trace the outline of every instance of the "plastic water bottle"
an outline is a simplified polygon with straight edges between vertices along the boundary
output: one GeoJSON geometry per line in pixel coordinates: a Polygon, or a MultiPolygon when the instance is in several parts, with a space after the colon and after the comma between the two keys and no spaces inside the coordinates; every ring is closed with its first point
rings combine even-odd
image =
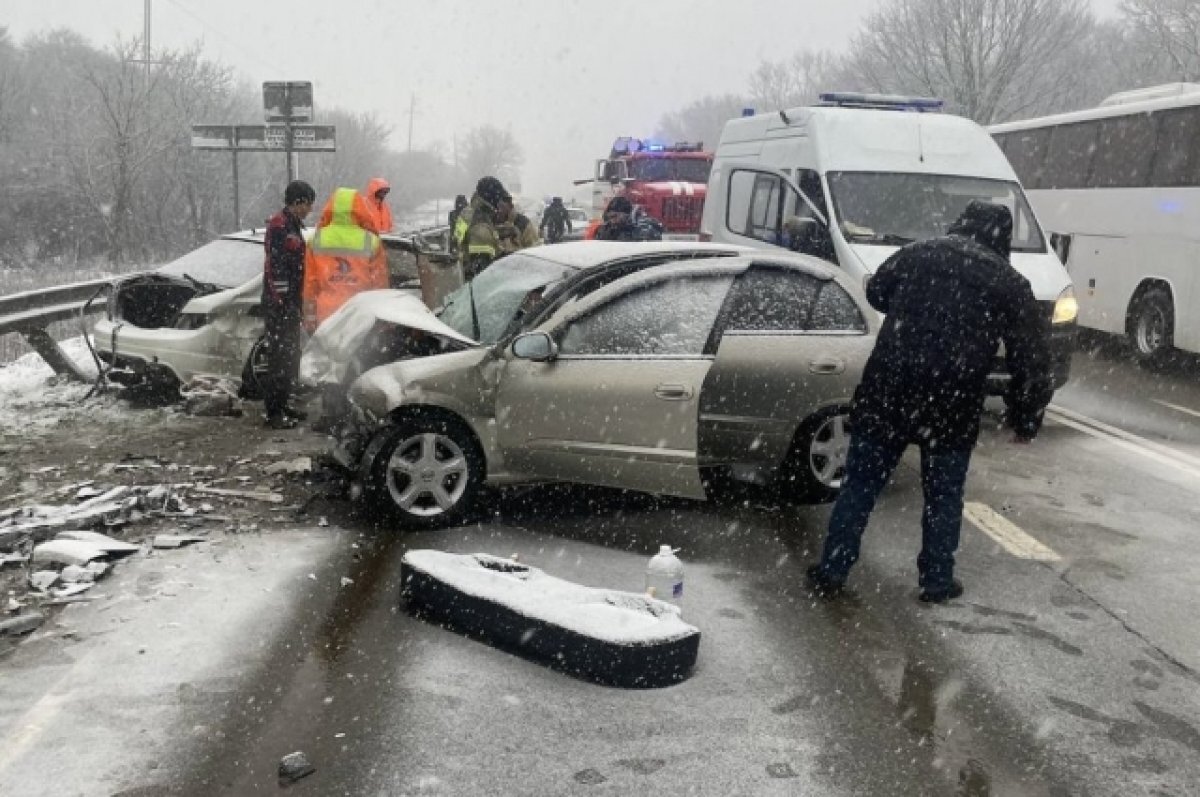
{"type": "Polygon", "coordinates": [[[647,593],[660,600],[666,601],[682,607],[684,576],[683,564],[675,555],[676,550],[667,545],[662,545],[656,555],[651,558],[647,567],[645,581],[647,593]]]}

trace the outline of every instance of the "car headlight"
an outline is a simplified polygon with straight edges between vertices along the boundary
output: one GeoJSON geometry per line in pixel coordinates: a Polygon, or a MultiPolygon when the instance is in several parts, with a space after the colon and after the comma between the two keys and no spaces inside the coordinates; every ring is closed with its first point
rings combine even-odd
{"type": "Polygon", "coordinates": [[[1077,318],[1079,306],[1073,290],[1073,286],[1069,286],[1060,293],[1055,303],[1052,319],[1052,324],[1062,324],[1074,322],[1077,318]]]}

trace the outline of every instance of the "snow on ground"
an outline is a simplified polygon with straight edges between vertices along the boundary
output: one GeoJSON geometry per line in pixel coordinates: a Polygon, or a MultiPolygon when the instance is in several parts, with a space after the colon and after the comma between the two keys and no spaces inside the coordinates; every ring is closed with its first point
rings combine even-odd
{"type": "MultiPolygon", "coordinates": [[[[154,419],[148,419],[144,410],[134,411],[115,394],[107,393],[89,396],[93,386],[57,376],[39,355],[32,353],[0,366],[0,438],[7,436],[36,437],[51,433],[64,423],[85,419],[107,423],[127,423],[141,426],[148,422],[161,421],[172,413],[165,409],[153,411],[154,419]]],[[[95,375],[96,368],[84,339],[79,337],[62,342],[62,348],[88,375],[95,375]]]]}

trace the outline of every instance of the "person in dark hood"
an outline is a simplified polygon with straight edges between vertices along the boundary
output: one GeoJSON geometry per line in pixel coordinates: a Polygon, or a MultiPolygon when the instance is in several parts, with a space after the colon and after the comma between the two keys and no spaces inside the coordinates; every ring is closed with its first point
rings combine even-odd
{"type": "Polygon", "coordinates": [[[842,488],[832,510],[822,558],[806,571],[810,583],[819,595],[838,593],[859,555],[861,537],[875,502],[908,444],[919,445],[924,499],[922,548],[917,560],[922,601],[938,603],[962,595],[963,587],[953,576],[955,552],[959,544],[964,485],[971,453],[978,435],[988,376],[1002,340],[1010,375],[1007,397],[1015,443],[1027,443],[1038,434],[1045,408],[1053,393],[1048,345],[1049,319],[1040,311],[1029,284],[1008,262],[1013,218],[1006,207],[973,200],[944,237],[907,245],[890,257],[867,283],[867,296],[872,306],[886,316],[852,403],[850,421],[852,432],[842,488]]]}
{"type": "Polygon", "coordinates": [[[539,226],[539,233],[545,235],[548,243],[559,243],[563,238],[565,233],[569,233],[573,231],[572,223],[568,212],[560,196],[554,196],[551,202],[544,210],[539,226]]]}
{"type": "Polygon", "coordinates": [[[603,222],[594,235],[596,240],[631,241],[661,240],[662,226],[643,212],[637,213],[631,201],[626,196],[616,196],[610,201],[605,210],[603,222]]]}

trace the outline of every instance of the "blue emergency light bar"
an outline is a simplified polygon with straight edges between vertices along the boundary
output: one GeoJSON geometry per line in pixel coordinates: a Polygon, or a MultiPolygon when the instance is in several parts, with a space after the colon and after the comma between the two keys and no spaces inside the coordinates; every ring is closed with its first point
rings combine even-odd
{"type": "Polygon", "coordinates": [[[818,95],[822,105],[831,106],[926,112],[937,112],[943,109],[944,101],[937,98],[874,94],[851,92],[829,92],[818,95]]]}

